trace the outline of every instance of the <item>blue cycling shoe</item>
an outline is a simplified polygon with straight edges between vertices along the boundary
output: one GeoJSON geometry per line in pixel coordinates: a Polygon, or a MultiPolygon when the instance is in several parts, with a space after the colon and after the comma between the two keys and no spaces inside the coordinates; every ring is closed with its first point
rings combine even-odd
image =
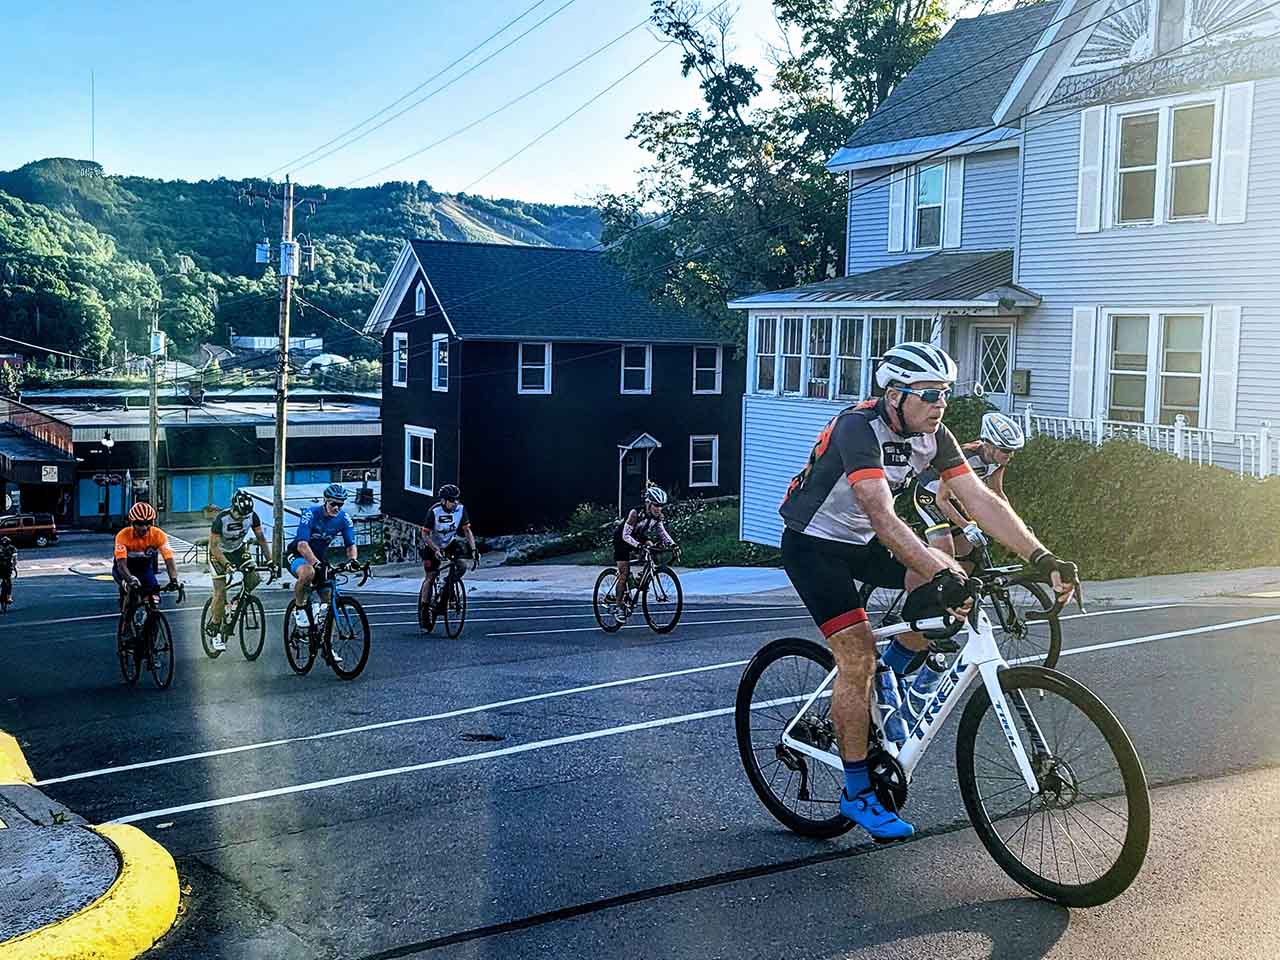
{"type": "Polygon", "coordinates": [[[876,842],[889,842],[908,839],[914,835],[915,831],[913,826],[882,806],[872,790],[866,790],[851,799],[843,791],[840,803],[840,810],[842,814],[867,831],[876,842]]]}

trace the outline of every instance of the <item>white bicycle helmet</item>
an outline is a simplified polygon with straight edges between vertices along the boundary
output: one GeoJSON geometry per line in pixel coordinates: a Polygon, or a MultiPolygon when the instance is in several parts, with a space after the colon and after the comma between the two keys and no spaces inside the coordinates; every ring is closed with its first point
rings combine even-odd
{"type": "Polygon", "coordinates": [[[998,448],[1013,451],[1022,449],[1026,443],[1023,430],[1016,420],[1000,412],[989,412],[983,416],[981,425],[980,438],[998,448]]]}
{"type": "Polygon", "coordinates": [[[947,353],[929,343],[919,342],[907,342],[895,346],[886,351],[876,372],[876,382],[882,390],[894,383],[910,386],[920,382],[935,382],[954,383],[958,375],[957,365],[947,353]]]}
{"type": "Polygon", "coordinates": [[[651,485],[646,488],[644,495],[644,500],[649,503],[659,506],[665,506],[668,502],[668,495],[663,489],[655,485],[651,485]]]}

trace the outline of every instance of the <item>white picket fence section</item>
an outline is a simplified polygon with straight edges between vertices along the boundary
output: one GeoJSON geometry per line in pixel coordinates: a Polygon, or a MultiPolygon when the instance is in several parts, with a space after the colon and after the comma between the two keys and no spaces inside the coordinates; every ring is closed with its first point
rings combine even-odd
{"type": "Polygon", "coordinates": [[[1097,418],[1075,418],[1037,414],[1029,404],[1022,412],[1025,432],[1030,436],[1042,435],[1060,439],[1074,438],[1098,445],[1110,439],[1127,439],[1134,440],[1154,449],[1203,466],[1216,465],[1232,469],[1240,475],[1262,479],[1280,472],[1280,433],[1272,434],[1270,421],[1264,421],[1257,432],[1219,431],[1187,425],[1184,415],[1178,415],[1173,425],[1138,423],[1097,418]]]}

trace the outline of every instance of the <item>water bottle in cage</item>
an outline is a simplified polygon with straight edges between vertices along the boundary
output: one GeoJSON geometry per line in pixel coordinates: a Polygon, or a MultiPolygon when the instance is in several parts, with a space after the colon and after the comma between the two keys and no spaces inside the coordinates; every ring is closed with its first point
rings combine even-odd
{"type": "Polygon", "coordinates": [[[901,745],[907,738],[907,727],[904,719],[896,674],[890,667],[880,662],[877,667],[874,680],[875,706],[880,712],[885,737],[896,744],[901,745]]]}
{"type": "Polygon", "coordinates": [[[932,653],[927,658],[911,683],[906,688],[903,698],[902,709],[909,726],[914,726],[937,689],[946,673],[947,665],[945,657],[939,653],[932,653]]]}

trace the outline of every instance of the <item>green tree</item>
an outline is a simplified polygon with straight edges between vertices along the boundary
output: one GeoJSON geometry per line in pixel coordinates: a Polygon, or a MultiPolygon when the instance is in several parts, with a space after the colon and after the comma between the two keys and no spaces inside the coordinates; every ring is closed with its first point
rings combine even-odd
{"type": "Polygon", "coordinates": [[[706,16],[695,0],[654,0],[653,21],[657,29],[682,47],[682,74],[698,78],[704,105],[686,113],[659,111],[641,113],[629,135],[654,156],[635,192],[599,196],[604,226],[602,241],[615,243],[608,256],[656,301],[716,320],[741,341],[742,318],[724,309],[726,300],[745,293],[813,281],[842,274],[847,195],[842,179],[827,172],[824,164],[936,41],[947,18],[942,0],[776,0],[775,9],[785,40],[775,54],[774,104],[759,105],[763,91],[755,70],[732,59],[732,15],[719,12],[706,16]]]}
{"type": "Polygon", "coordinates": [[[2,365],[0,369],[0,396],[16,399],[18,397],[22,379],[20,374],[16,368],[8,365],[2,365]]]}

